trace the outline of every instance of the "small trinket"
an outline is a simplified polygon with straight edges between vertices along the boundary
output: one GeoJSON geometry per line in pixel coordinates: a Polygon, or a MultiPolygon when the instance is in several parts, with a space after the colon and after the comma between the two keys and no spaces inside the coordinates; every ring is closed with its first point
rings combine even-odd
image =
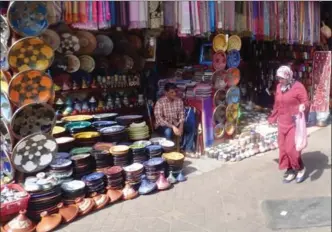
{"type": "Polygon", "coordinates": [[[169,174],[168,178],[167,176],[167,181],[171,183],[171,184],[175,184],[177,181],[175,177],[174,176],[172,171],[170,171],[169,174]]]}
{"type": "Polygon", "coordinates": [[[183,175],[183,171],[181,170],[177,177],[177,181],[179,182],[183,182],[187,180],[187,178],[183,175]]]}

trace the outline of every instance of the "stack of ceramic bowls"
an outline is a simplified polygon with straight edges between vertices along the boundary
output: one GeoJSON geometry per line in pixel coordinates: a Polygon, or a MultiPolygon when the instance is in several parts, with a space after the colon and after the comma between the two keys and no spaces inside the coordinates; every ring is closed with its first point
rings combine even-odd
{"type": "Polygon", "coordinates": [[[143,121],[143,116],[141,115],[127,115],[123,116],[120,116],[115,119],[118,123],[119,124],[124,126],[128,126],[132,123],[139,123],[143,121]]]}
{"type": "Polygon", "coordinates": [[[128,183],[133,187],[138,189],[140,182],[141,184],[141,178],[143,174],[144,168],[144,167],[142,164],[138,163],[134,163],[128,166],[123,168],[124,172],[125,170],[126,182],[128,183]]]}
{"type": "Polygon", "coordinates": [[[97,114],[93,115],[93,120],[96,121],[112,121],[119,115],[116,113],[104,113],[100,114],[97,114]]]}
{"type": "Polygon", "coordinates": [[[124,186],[124,174],[123,169],[119,166],[113,166],[105,171],[105,172],[107,179],[107,183],[108,185],[111,189],[122,190],[124,186]]]}
{"type": "Polygon", "coordinates": [[[131,148],[132,158],[134,163],[140,163],[142,164],[149,159],[148,155],[146,153],[146,146],[143,144],[133,144],[129,147],[131,148]]]}
{"type": "Polygon", "coordinates": [[[86,184],[87,192],[89,195],[95,192],[96,193],[105,193],[106,189],[106,178],[104,173],[99,172],[95,172],[93,173],[83,177],[82,180],[86,184]]]}
{"type": "Polygon", "coordinates": [[[82,132],[75,134],[74,133],[75,143],[78,146],[92,146],[96,143],[97,143],[100,138],[100,133],[98,132],[92,131],[88,131],[86,132],[82,132]]]}
{"type": "Polygon", "coordinates": [[[154,145],[160,145],[160,143],[166,140],[166,138],[160,137],[154,137],[156,138],[151,138],[149,141],[154,145]]]}
{"type": "Polygon", "coordinates": [[[128,165],[129,161],[129,155],[128,157],[129,149],[130,149],[129,146],[123,145],[115,145],[117,146],[113,146],[110,150],[111,155],[112,153],[113,158],[113,162],[115,166],[119,166],[124,167],[128,165]]]}
{"type": "Polygon", "coordinates": [[[165,171],[165,160],[162,158],[152,158],[144,163],[145,172],[147,179],[153,182],[156,182],[159,177],[161,171],[165,171]]]}
{"type": "Polygon", "coordinates": [[[124,126],[116,125],[115,126],[105,127],[99,130],[102,136],[102,140],[105,142],[118,142],[127,140],[127,132],[124,126]]]}
{"type": "Polygon", "coordinates": [[[90,129],[91,125],[91,123],[87,121],[79,121],[75,122],[70,122],[66,124],[65,125],[66,130],[71,134],[73,135],[74,134],[82,132],[87,131],[90,129]]]}
{"type": "Polygon", "coordinates": [[[57,179],[58,183],[58,184],[62,184],[63,182],[72,180],[73,169],[72,166],[72,162],[70,159],[56,158],[58,159],[54,159],[50,165],[49,173],[50,175],[51,176],[57,179]]]}
{"type": "Polygon", "coordinates": [[[57,138],[65,136],[66,132],[66,131],[65,127],[58,126],[54,126],[52,130],[52,136],[55,138],[57,138]]]}
{"type": "Polygon", "coordinates": [[[149,133],[149,129],[145,122],[140,122],[142,123],[132,123],[128,129],[129,137],[129,139],[134,141],[139,140],[146,139],[150,137],[149,133]]]}
{"type": "Polygon", "coordinates": [[[79,180],[72,180],[74,181],[69,181],[64,183],[61,185],[62,195],[63,200],[65,204],[75,204],[75,200],[78,198],[84,198],[86,194],[86,186],[84,182],[79,180]]]}
{"type": "Polygon", "coordinates": [[[165,141],[161,141],[160,144],[162,146],[163,150],[163,152],[171,152],[175,150],[176,149],[175,147],[175,143],[173,141],[167,140],[163,140],[165,141]]]}
{"type": "Polygon", "coordinates": [[[73,148],[70,152],[70,156],[73,156],[81,154],[92,153],[90,152],[94,149],[92,147],[88,147],[89,146],[85,147],[81,147],[73,148]]]}
{"type": "Polygon", "coordinates": [[[117,124],[117,122],[113,121],[96,121],[92,123],[92,127],[96,130],[99,131],[104,128],[107,127],[113,126],[117,124]]]}
{"type": "Polygon", "coordinates": [[[74,177],[76,179],[81,179],[82,177],[87,175],[91,173],[94,168],[93,166],[93,162],[89,153],[83,153],[85,154],[80,154],[72,156],[71,159],[73,161],[74,177]]]}
{"type": "Polygon", "coordinates": [[[181,153],[177,152],[171,152],[169,153],[165,153],[161,156],[166,160],[167,166],[166,164],[167,168],[168,171],[172,171],[175,175],[179,174],[182,169],[183,169],[183,165],[185,156],[181,153]]]}
{"type": "Polygon", "coordinates": [[[72,137],[58,137],[57,139],[56,137],[56,142],[58,146],[58,152],[69,152],[75,145],[75,139],[72,137]]]}
{"type": "Polygon", "coordinates": [[[91,153],[92,157],[94,158],[95,162],[96,171],[101,171],[105,168],[111,167],[113,163],[113,157],[111,156],[109,151],[105,150],[92,150],[91,153]]]}
{"type": "Polygon", "coordinates": [[[161,157],[162,153],[162,146],[160,145],[149,145],[151,146],[147,146],[146,149],[147,155],[151,158],[157,157],[161,157]]]}

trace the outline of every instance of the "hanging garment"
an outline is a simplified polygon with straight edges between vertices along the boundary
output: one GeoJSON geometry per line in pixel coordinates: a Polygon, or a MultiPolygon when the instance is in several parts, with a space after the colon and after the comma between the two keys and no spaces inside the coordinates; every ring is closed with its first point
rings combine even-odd
{"type": "Polygon", "coordinates": [[[208,13],[209,19],[210,32],[215,32],[215,2],[213,1],[209,1],[208,3],[209,11],[209,15],[208,13]]]}
{"type": "Polygon", "coordinates": [[[129,4],[129,29],[135,29],[139,28],[139,2],[137,1],[130,1],[129,4]]]}
{"type": "Polygon", "coordinates": [[[224,1],[217,1],[216,4],[217,4],[216,9],[216,28],[219,29],[223,29],[224,23],[224,1]]]}
{"type": "Polygon", "coordinates": [[[181,37],[186,36],[191,34],[191,30],[190,21],[191,23],[190,14],[190,8],[189,1],[180,1],[182,2],[178,2],[179,6],[178,13],[179,11],[179,21],[178,36],[181,37]]]}
{"type": "Polygon", "coordinates": [[[163,1],[164,15],[164,25],[170,27],[176,27],[175,16],[175,6],[176,2],[170,1],[165,1],[164,3],[163,1]]]}
{"type": "Polygon", "coordinates": [[[144,1],[139,1],[139,27],[140,29],[147,28],[148,24],[148,2],[144,1]]]}

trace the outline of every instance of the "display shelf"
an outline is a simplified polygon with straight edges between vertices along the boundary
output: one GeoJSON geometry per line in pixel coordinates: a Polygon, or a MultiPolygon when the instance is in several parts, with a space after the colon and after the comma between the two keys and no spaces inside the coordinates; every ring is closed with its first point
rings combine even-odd
{"type": "Polygon", "coordinates": [[[138,88],[140,88],[140,86],[134,86],[132,87],[126,87],[108,88],[83,88],[79,89],[61,90],[55,91],[56,96],[72,94],[83,93],[101,93],[107,91],[105,92],[110,92],[127,91],[134,90],[138,88]]]}

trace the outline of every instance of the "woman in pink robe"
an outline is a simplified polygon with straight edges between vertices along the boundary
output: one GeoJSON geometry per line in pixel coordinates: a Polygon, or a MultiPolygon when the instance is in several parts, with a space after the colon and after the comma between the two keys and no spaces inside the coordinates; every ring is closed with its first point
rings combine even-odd
{"type": "Polygon", "coordinates": [[[309,102],[307,92],[304,86],[300,82],[293,80],[293,73],[288,66],[281,66],[277,71],[276,75],[279,81],[276,91],[275,97],[275,101],[272,113],[269,118],[269,123],[278,123],[278,134],[279,156],[279,170],[286,170],[284,177],[284,182],[288,183],[295,179],[298,184],[304,180],[305,168],[301,158],[301,152],[295,149],[295,117],[299,112],[303,112],[307,109],[309,109],[309,102]]]}

